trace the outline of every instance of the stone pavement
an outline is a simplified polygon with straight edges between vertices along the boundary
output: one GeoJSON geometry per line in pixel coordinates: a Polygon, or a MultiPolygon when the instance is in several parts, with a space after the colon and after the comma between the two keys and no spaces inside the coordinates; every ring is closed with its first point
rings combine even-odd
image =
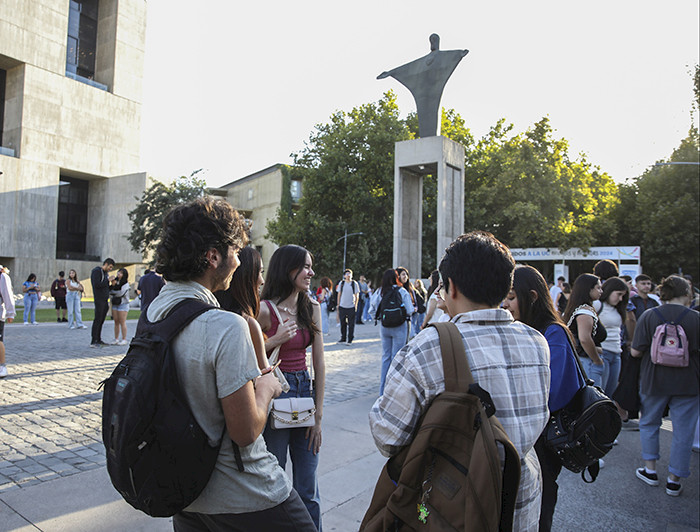
{"type": "MultiPolygon", "coordinates": [[[[169,519],[152,519],[128,507],[111,486],[104,467],[104,453],[100,437],[101,394],[96,388],[125,353],[125,346],[89,349],[90,330],[70,330],[63,324],[21,325],[6,324],[6,341],[9,378],[0,381],[0,531],[59,530],[172,530],[169,519]]],[[[356,338],[351,347],[334,344],[339,336],[336,328],[326,339],[327,388],[324,421],[324,443],[318,470],[325,531],[356,531],[384,460],[375,449],[367,423],[367,414],[378,389],[381,348],[376,327],[365,325],[356,327],[356,338]]],[[[683,496],[674,499],[665,495],[663,487],[649,488],[634,477],[634,468],[639,466],[639,432],[622,432],[619,445],[606,458],[606,465],[595,484],[585,485],[578,476],[565,470],[560,477],[559,501],[554,520],[554,530],[632,530],[697,531],[700,520],[697,453],[691,457],[691,478],[685,481],[683,496]]],[[[668,420],[661,430],[662,458],[659,462],[660,475],[664,473],[672,429],[668,420]]],[[[106,321],[102,339],[112,338],[112,321],[106,321]]],[[[128,330],[133,333],[137,322],[128,321],[128,330]]]]}

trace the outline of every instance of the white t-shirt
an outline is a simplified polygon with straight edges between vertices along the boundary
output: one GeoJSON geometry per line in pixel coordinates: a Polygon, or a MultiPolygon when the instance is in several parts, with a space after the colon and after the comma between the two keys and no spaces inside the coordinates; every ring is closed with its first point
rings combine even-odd
{"type": "Polygon", "coordinates": [[[344,308],[355,308],[354,295],[359,293],[359,286],[357,282],[353,280],[354,281],[348,282],[341,281],[337,287],[337,291],[339,295],[338,302],[338,306],[344,308]]]}

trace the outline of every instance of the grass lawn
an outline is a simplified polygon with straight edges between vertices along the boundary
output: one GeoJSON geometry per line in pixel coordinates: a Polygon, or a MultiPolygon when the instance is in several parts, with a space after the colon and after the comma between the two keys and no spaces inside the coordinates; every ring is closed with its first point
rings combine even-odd
{"type": "MultiPolygon", "coordinates": [[[[41,308],[36,310],[36,321],[40,323],[45,323],[56,322],[56,310],[53,308],[41,308]]],[[[94,308],[83,308],[81,314],[83,322],[90,322],[94,320],[94,308]]],[[[127,319],[138,319],[140,315],[141,311],[137,309],[130,309],[127,316],[127,319]]],[[[18,307],[14,323],[23,323],[23,307],[18,307]]],[[[111,313],[109,313],[106,321],[109,321],[111,313]]]]}

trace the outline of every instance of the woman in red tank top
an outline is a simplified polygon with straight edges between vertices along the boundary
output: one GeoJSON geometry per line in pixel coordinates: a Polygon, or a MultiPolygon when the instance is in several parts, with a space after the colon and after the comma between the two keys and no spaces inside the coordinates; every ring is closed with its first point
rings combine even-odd
{"type": "Polygon", "coordinates": [[[263,434],[269,451],[277,457],[281,467],[285,468],[288,449],[292,462],[293,484],[307,508],[319,531],[321,530],[320,505],[317,477],[318,455],[322,440],[321,431],[325,385],[325,368],[320,304],[307,295],[313,275],[311,254],[305,249],[295,245],[285,245],[276,250],[270,260],[263,290],[258,321],[267,338],[264,348],[269,356],[279,346],[280,367],[291,388],[279,397],[315,397],[315,426],[304,429],[274,429],[268,424],[263,434]],[[311,346],[313,373],[313,388],[306,362],[306,349],[311,346]]]}

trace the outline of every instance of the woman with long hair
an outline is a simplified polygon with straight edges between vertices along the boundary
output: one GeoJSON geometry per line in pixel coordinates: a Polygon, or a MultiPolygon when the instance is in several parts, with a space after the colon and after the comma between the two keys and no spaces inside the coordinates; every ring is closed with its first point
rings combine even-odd
{"type": "Polygon", "coordinates": [[[280,368],[291,388],[279,397],[315,397],[315,426],[304,429],[274,429],[269,423],[263,434],[269,450],[276,456],[281,467],[285,468],[288,449],[291,457],[294,487],[302,499],[319,531],[321,530],[320,498],[317,478],[318,456],[322,441],[321,425],[325,387],[325,367],[320,304],[307,295],[314,272],[312,268],[312,256],[305,248],[294,245],[285,245],[275,251],[269,262],[258,320],[266,336],[265,349],[269,353],[279,346],[280,368]],[[306,350],[310,345],[313,369],[313,388],[306,361],[306,350]]]}
{"type": "Polygon", "coordinates": [[[659,431],[665,409],[669,409],[673,427],[672,439],[668,460],[668,475],[666,485],[666,493],[671,496],[679,496],[682,490],[680,479],[690,476],[690,460],[693,437],[699,412],[700,352],[699,344],[700,316],[698,312],[688,308],[692,296],[691,287],[687,280],[677,275],[672,275],[662,280],[659,291],[663,305],[643,312],[636,325],[631,353],[633,357],[641,358],[640,383],[641,408],[642,414],[639,424],[642,456],[646,466],[636,470],[636,476],[649,486],[657,486],[659,482],[655,463],[660,457],[659,431]],[[657,327],[670,321],[681,326],[686,334],[688,357],[687,366],[672,367],[652,362],[652,347],[657,327]]]}
{"type": "Polygon", "coordinates": [[[440,276],[438,270],[434,270],[431,274],[430,278],[431,282],[428,294],[427,310],[422,323],[421,329],[425,328],[430,323],[437,321],[441,321],[441,319],[444,314],[444,303],[441,298],[439,288],[441,287],[440,280],[440,276]]]}
{"type": "Polygon", "coordinates": [[[114,345],[127,345],[127,328],[126,321],[129,309],[129,294],[130,286],[128,282],[128,271],[124,268],[120,268],[115,277],[110,284],[110,298],[112,305],[112,316],[114,323],[114,345]],[[122,339],[119,341],[119,334],[121,330],[122,339]]]}
{"type": "Polygon", "coordinates": [[[414,336],[420,332],[427,310],[427,302],[428,300],[427,291],[421,279],[416,279],[414,285],[414,290],[416,302],[416,312],[412,315],[411,320],[412,329],[414,332],[414,336]]]}
{"type": "MultiPolygon", "coordinates": [[[[410,276],[408,270],[403,267],[397,267],[396,271],[398,275],[399,285],[407,291],[410,297],[412,304],[412,310],[408,313],[411,317],[416,313],[418,309],[416,293],[410,280],[410,276]]],[[[410,340],[418,332],[411,326],[413,321],[408,321],[408,339],[410,340]]]]}
{"type": "MultiPolygon", "coordinates": [[[[530,266],[520,265],[514,270],[513,287],[503,304],[504,308],[510,311],[514,319],[522,322],[537,330],[545,336],[550,348],[550,392],[548,404],[551,413],[567,405],[578,391],[585,384],[574,357],[571,334],[562,320],[552,301],[546,281],[539,271],[530,266]]],[[[541,435],[534,446],[541,465],[543,482],[542,501],[539,525],[540,532],[551,530],[553,515],[556,506],[558,489],[557,480],[562,468],[562,463],[556,454],[546,448],[544,444],[544,435],[541,435]]]]}
{"type": "Polygon", "coordinates": [[[325,336],[329,334],[330,318],[329,305],[332,292],[332,280],[328,277],[323,277],[320,281],[320,285],[317,291],[316,296],[317,300],[320,304],[322,321],[322,332],[325,336]]]}
{"type": "Polygon", "coordinates": [[[604,392],[611,398],[617,386],[621,367],[622,339],[622,328],[625,324],[627,316],[627,307],[629,299],[629,290],[627,284],[618,277],[612,277],[603,282],[601,298],[592,305],[598,314],[600,322],[606,329],[607,337],[601,344],[602,350],[602,357],[604,364],[602,386],[604,392]]]}
{"type": "Polygon", "coordinates": [[[23,316],[25,325],[31,324],[38,325],[36,321],[36,310],[40,296],[40,287],[35,274],[31,272],[22,286],[22,290],[24,293],[24,312],[23,316]]]}
{"type": "MultiPolygon", "coordinates": [[[[380,378],[380,395],[383,394],[384,387],[387,373],[392,360],[401,347],[405,345],[407,341],[409,322],[407,321],[400,325],[395,327],[385,327],[382,323],[380,326],[380,334],[382,342],[382,362],[380,378]]],[[[370,316],[377,316],[377,311],[382,310],[382,303],[386,303],[392,292],[396,290],[400,293],[401,299],[406,310],[407,320],[413,312],[413,304],[409,294],[405,288],[401,286],[398,277],[397,270],[392,269],[388,269],[383,274],[381,287],[373,293],[370,303],[370,316]]]]}
{"type": "Polygon", "coordinates": [[[268,367],[268,361],[265,351],[263,334],[257,318],[260,308],[260,288],[264,283],[262,258],[260,254],[255,248],[249,246],[242,249],[238,255],[240,264],[234,273],[228,289],[223,291],[218,291],[214,293],[222,309],[230,311],[240,315],[245,319],[248,325],[258,364],[261,370],[268,367]]]}
{"type": "Polygon", "coordinates": [[[602,286],[599,278],[592,274],[581,274],[575,281],[563,316],[563,320],[569,328],[573,336],[578,354],[587,376],[593,380],[596,385],[602,388],[603,381],[604,363],[601,357],[602,351],[602,343],[606,338],[607,334],[593,307],[593,301],[599,300],[602,293],[602,286]]]}
{"type": "Polygon", "coordinates": [[[69,329],[73,329],[78,328],[82,329],[87,328],[82,322],[81,309],[81,298],[84,291],[84,287],[77,277],[77,272],[73,269],[69,270],[68,278],[66,282],[66,287],[67,291],[66,295],[66,299],[68,310],[68,317],[69,329]]]}
{"type": "MultiPolygon", "coordinates": [[[[522,322],[543,334],[549,345],[549,366],[551,374],[548,405],[550,412],[555,412],[569,403],[574,396],[585,384],[574,355],[571,334],[555,309],[545,280],[541,273],[531,266],[516,266],[513,276],[513,287],[503,303],[503,308],[509,310],[514,319],[522,322]]],[[[542,508],[540,512],[540,532],[552,530],[552,519],[557,501],[557,480],[562,467],[560,458],[544,445],[544,432],[535,443],[535,451],[542,467],[542,508]]]]}

